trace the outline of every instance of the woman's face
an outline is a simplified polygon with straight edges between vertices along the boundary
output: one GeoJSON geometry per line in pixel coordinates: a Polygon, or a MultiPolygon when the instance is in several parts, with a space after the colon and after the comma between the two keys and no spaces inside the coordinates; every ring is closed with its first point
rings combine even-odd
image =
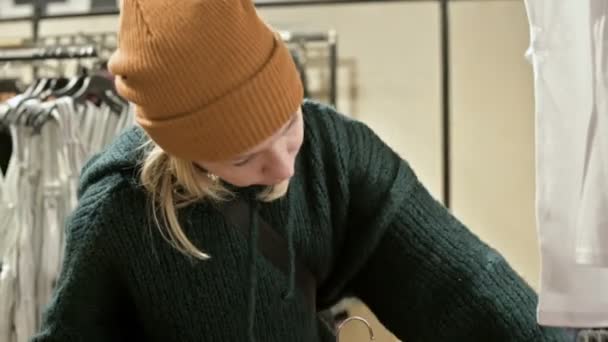
{"type": "Polygon", "coordinates": [[[271,137],[262,143],[233,160],[217,162],[196,161],[199,166],[229,183],[238,187],[246,187],[254,185],[263,185],[267,186],[276,185],[293,177],[295,160],[303,141],[303,133],[304,127],[302,113],[300,109],[293,116],[290,121],[271,137]]]}

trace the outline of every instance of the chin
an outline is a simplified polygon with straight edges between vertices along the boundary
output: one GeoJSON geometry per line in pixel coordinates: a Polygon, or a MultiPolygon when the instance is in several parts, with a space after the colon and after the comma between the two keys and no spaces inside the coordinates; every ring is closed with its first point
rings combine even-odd
{"type": "Polygon", "coordinates": [[[261,185],[270,186],[280,186],[285,184],[289,184],[290,180],[290,178],[286,179],[280,180],[275,181],[267,182],[261,185]]]}
{"type": "Polygon", "coordinates": [[[243,183],[235,182],[228,182],[233,185],[240,188],[244,188],[254,186],[264,186],[269,187],[286,186],[288,185],[291,179],[292,178],[288,178],[288,179],[273,181],[269,181],[253,183],[247,182],[248,183],[242,182],[243,183]]]}

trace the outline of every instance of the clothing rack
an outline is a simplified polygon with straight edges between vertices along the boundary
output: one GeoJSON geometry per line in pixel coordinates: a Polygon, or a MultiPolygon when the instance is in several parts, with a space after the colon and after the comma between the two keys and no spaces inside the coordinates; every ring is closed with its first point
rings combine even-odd
{"type": "Polygon", "coordinates": [[[304,32],[280,31],[281,37],[286,43],[311,42],[318,42],[327,43],[329,48],[328,60],[330,77],[330,86],[329,103],[335,107],[337,104],[337,70],[338,66],[337,47],[337,34],[335,30],[331,30],[327,32],[304,32]]]}
{"type": "MultiPolygon", "coordinates": [[[[445,206],[451,208],[451,122],[450,73],[449,6],[448,2],[457,0],[254,0],[257,8],[281,8],[304,6],[360,4],[370,4],[404,2],[435,2],[439,4],[440,16],[439,24],[440,28],[441,64],[441,111],[442,121],[441,125],[442,139],[442,172],[443,188],[442,199],[445,206]]],[[[47,0],[34,0],[34,15],[30,17],[0,19],[0,22],[25,21],[31,21],[34,41],[38,41],[40,20],[75,18],[97,16],[114,16],[119,14],[119,9],[113,9],[84,13],[74,13],[58,15],[48,15],[43,13],[44,6],[47,0]]]]}

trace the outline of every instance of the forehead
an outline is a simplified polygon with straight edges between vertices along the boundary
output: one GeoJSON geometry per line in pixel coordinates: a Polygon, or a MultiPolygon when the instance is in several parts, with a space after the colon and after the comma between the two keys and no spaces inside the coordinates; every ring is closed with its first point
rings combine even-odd
{"type": "Polygon", "coordinates": [[[246,158],[254,154],[259,153],[271,147],[274,142],[285,133],[286,128],[296,119],[300,116],[302,110],[298,109],[291,117],[289,121],[286,123],[270,137],[261,143],[247,151],[232,159],[236,160],[246,158]]]}

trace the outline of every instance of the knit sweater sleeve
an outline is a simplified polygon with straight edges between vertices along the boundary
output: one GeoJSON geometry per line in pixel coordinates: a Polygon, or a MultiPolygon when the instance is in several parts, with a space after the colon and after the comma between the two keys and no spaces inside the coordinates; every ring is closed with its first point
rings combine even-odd
{"type": "Polygon", "coordinates": [[[112,217],[110,203],[116,203],[118,196],[113,188],[95,185],[84,193],[80,200],[79,205],[68,221],[66,229],[66,241],[65,254],[61,272],[52,301],[44,313],[41,329],[30,341],[35,342],[68,341],[119,341],[124,340],[120,332],[119,297],[119,281],[107,247],[107,238],[104,233],[111,224],[112,217]]]}
{"type": "Polygon", "coordinates": [[[378,317],[398,338],[409,342],[424,341],[567,341],[563,330],[543,327],[537,324],[535,315],[537,295],[496,251],[483,242],[428,193],[407,163],[388,147],[365,124],[337,117],[336,132],[343,130],[338,158],[344,165],[349,195],[347,217],[340,249],[338,273],[344,281],[344,289],[354,294],[367,304],[378,317]]]}

